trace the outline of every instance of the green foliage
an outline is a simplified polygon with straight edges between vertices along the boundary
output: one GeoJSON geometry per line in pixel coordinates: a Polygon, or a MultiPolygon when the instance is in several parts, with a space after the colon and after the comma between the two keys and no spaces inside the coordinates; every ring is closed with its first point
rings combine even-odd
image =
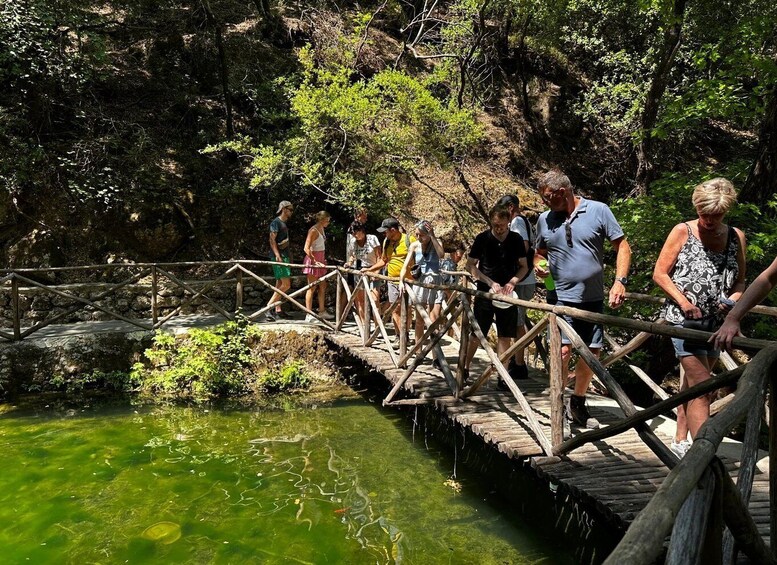
{"type": "Polygon", "coordinates": [[[308,388],[311,383],[311,379],[307,373],[305,363],[301,361],[288,361],[278,369],[265,372],[258,380],[258,385],[260,389],[266,392],[275,393],[308,388]]]}
{"type": "MultiPolygon", "coordinates": [[[[723,170],[698,169],[688,173],[675,173],[665,175],[653,183],[649,194],[643,197],[619,199],[613,202],[611,206],[626,234],[632,249],[632,262],[629,291],[664,296],[652,281],[653,268],[666,238],[673,227],[683,221],[694,220],[697,216],[691,202],[692,189],[699,183],[718,176],[723,176],[732,180],[735,185],[742,185],[746,176],[748,163],[738,162],[723,170]]],[[[770,264],[777,253],[777,222],[763,210],[751,204],[739,203],[734,207],[726,218],[726,222],[743,230],[747,239],[747,281],[751,281],[770,264]]],[[[627,302],[622,311],[623,315],[649,317],[658,310],[654,306],[646,307],[627,302]]],[[[777,206],[777,194],[772,200],[777,206]]]]}
{"type": "Polygon", "coordinates": [[[153,347],[144,352],[148,363],[137,363],[133,368],[131,377],[137,388],[143,392],[178,397],[188,397],[200,401],[220,396],[237,395],[247,391],[252,360],[250,341],[257,336],[256,326],[248,323],[244,317],[210,329],[191,329],[185,336],[177,337],[160,331],[155,335],[153,347]]]}
{"type": "Polygon", "coordinates": [[[69,394],[80,393],[86,390],[105,390],[117,392],[128,392],[131,388],[131,380],[130,375],[125,372],[119,371],[111,371],[107,372],[97,370],[89,372],[67,377],[63,375],[56,375],[51,378],[50,383],[53,387],[69,394]]]}
{"type": "MultiPolygon", "coordinates": [[[[243,137],[208,148],[207,152],[229,150],[249,158],[250,186],[255,189],[275,190],[287,197],[298,186],[296,198],[305,199],[306,193],[317,192],[329,200],[354,207],[366,205],[373,208],[380,202],[387,210],[406,196],[399,188],[398,177],[430,162],[444,167],[459,161],[482,140],[483,133],[471,111],[456,107],[451,101],[439,99],[422,80],[397,70],[383,70],[368,78],[355,76],[351,65],[352,57],[330,55],[323,61],[308,47],[300,50],[301,80],[297,85],[287,85],[291,109],[297,125],[292,131],[270,143],[254,144],[249,138],[243,137]]],[[[352,53],[354,42],[344,40],[341,46],[345,53],[352,53]]]]}

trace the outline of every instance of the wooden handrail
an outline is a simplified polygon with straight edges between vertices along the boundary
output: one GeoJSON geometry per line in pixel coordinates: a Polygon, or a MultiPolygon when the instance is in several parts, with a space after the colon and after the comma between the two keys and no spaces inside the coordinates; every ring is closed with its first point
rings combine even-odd
{"type": "MultiPolygon", "coordinates": [[[[761,401],[763,388],[766,377],[777,365],[777,344],[773,344],[759,353],[746,367],[740,380],[735,398],[728,407],[702,425],[690,450],[671,471],[649,503],[636,518],[621,541],[605,562],[612,565],[621,563],[644,564],[653,563],[663,549],[663,541],[673,526],[674,520],[684,502],[714,458],[720,443],[728,432],[743,419],[754,403],[761,401]]],[[[750,558],[759,563],[775,563],[773,556],[761,554],[750,558]]],[[[730,513],[726,512],[724,516],[728,522],[730,513]]]]}

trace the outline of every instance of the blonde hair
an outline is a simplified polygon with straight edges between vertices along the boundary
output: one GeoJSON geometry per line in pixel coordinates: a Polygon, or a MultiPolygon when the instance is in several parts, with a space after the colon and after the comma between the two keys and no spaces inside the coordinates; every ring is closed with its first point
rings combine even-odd
{"type": "Polygon", "coordinates": [[[704,214],[714,214],[727,213],[737,200],[737,195],[733,185],[728,179],[718,177],[704,182],[696,186],[693,191],[692,198],[692,203],[699,213],[704,214]]]}
{"type": "Polygon", "coordinates": [[[331,218],[331,214],[329,212],[325,211],[319,211],[314,216],[316,223],[320,222],[328,218],[331,218]]]}

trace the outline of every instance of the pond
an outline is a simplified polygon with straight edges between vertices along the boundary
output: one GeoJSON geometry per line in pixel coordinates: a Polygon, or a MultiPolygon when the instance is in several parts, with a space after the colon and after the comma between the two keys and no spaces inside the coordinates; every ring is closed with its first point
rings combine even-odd
{"type": "Polygon", "coordinates": [[[0,462],[0,542],[5,563],[137,563],[142,562],[193,563],[572,563],[571,553],[562,553],[549,533],[545,538],[517,517],[481,479],[456,466],[453,453],[428,443],[406,418],[359,398],[337,400],[313,406],[290,405],[282,409],[226,409],[95,404],[76,408],[17,408],[0,416],[0,439],[3,456],[0,462]]]}

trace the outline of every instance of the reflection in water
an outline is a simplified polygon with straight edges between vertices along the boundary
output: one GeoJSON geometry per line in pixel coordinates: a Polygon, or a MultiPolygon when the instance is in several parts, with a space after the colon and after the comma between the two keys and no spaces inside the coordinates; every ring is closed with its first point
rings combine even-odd
{"type": "Polygon", "coordinates": [[[87,408],[74,412],[15,413],[0,418],[0,521],[7,526],[0,530],[0,542],[6,562],[60,563],[64,562],[272,563],[521,563],[569,561],[514,519],[499,513],[488,501],[488,492],[480,489],[477,480],[460,469],[452,483],[453,457],[413,443],[412,424],[357,400],[323,407],[269,411],[226,411],[185,408],[87,408]]]}

